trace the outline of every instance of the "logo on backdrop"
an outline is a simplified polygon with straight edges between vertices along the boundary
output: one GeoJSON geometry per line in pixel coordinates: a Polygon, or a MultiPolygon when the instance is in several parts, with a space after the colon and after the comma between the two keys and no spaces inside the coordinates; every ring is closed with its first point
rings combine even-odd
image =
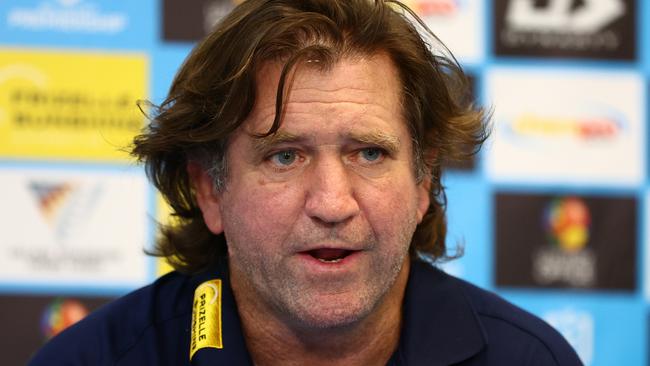
{"type": "Polygon", "coordinates": [[[57,298],[46,307],[41,318],[41,329],[43,336],[46,340],[55,336],[67,328],[85,317],[89,312],[87,308],[77,300],[71,299],[57,298]]]}
{"type": "Polygon", "coordinates": [[[564,115],[542,114],[531,112],[523,113],[510,120],[504,122],[505,132],[511,135],[513,139],[519,140],[526,144],[541,142],[552,139],[554,144],[563,141],[576,144],[583,143],[610,142],[620,137],[627,127],[627,123],[621,114],[613,111],[603,111],[603,113],[596,113],[598,106],[594,105],[590,110],[576,111],[575,116],[566,110],[564,115]]]}
{"type": "Polygon", "coordinates": [[[548,311],[542,315],[543,319],[560,332],[576,351],[582,362],[586,365],[590,365],[593,359],[595,332],[595,323],[593,315],[588,312],[568,308],[564,309],[548,311]]]}
{"type": "Polygon", "coordinates": [[[119,282],[130,285],[138,283],[146,277],[146,267],[141,249],[147,243],[147,206],[148,198],[146,179],[142,172],[122,170],[118,172],[80,171],[57,169],[17,169],[0,170],[0,180],[3,184],[0,199],[10,210],[0,211],[2,234],[0,250],[0,280],[12,282],[19,278],[32,282],[45,281],[49,284],[64,282],[91,283],[97,286],[119,282]]]}
{"type": "Polygon", "coordinates": [[[636,246],[637,220],[636,199],[632,197],[599,197],[568,195],[562,196],[535,194],[497,193],[496,198],[496,283],[501,286],[634,290],[636,286],[636,246]]]}
{"type": "Polygon", "coordinates": [[[595,183],[640,184],[645,177],[645,165],[644,150],[645,142],[644,81],[638,75],[626,72],[606,73],[579,72],[567,70],[519,69],[496,68],[486,74],[486,94],[497,107],[494,114],[495,128],[487,151],[486,160],[487,171],[492,179],[500,181],[510,180],[555,183],[595,183]]]}
{"type": "Polygon", "coordinates": [[[15,7],[9,10],[6,21],[9,28],[33,31],[52,31],[70,33],[105,34],[110,35],[123,32],[128,25],[129,19],[125,13],[103,11],[96,3],[83,0],[58,0],[54,1],[42,1],[37,5],[29,7],[15,7]]]}
{"type": "Polygon", "coordinates": [[[552,199],[543,214],[544,229],[547,235],[547,245],[541,247],[533,253],[533,276],[538,283],[545,285],[557,282],[563,282],[575,287],[586,287],[591,286],[595,283],[596,271],[596,255],[592,249],[587,247],[589,239],[591,220],[588,207],[580,198],[574,197],[552,199]]]}
{"type": "Polygon", "coordinates": [[[529,0],[495,0],[495,50],[498,55],[549,57],[566,57],[620,59],[634,59],[636,52],[636,25],[634,0],[549,0],[545,1],[529,0]]]}
{"type": "Polygon", "coordinates": [[[40,212],[42,217],[52,231],[52,236],[61,247],[65,247],[74,236],[73,229],[78,229],[86,225],[92,213],[96,210],[97,198],[103,194],[103,187],[99,184],[95,184],[87,189],[71,181],[55,182],[49,181],[32,181],[28,183],[28,189],[33,194],[36,205],[40,212]]]}
{"type": "Polygon", "coordinates": [[[38,206],[43,217],[51,227],[57,227],[57,222],[60,217],[61,208],[66,202],[74,188],[74,185],[69,182],[56,183],[52,182],[30,182],[29,187],[34,196],[37,201],[38,206]]]}
{"type": "Polygon", "coordinates": [[[33,51],[8,50],[0,52],[0,155],[19,158],[48,158],[103,159],[110,160],[127,158],[129,154],[119,149],[128,145],[143,125],[144,118],[135,104],[137,100],[145,97],[147,61],[143,56],[114,54],[37,52],[33,51]]]}
{"type": "MultiPolygon", "coordinates": [[[[40,270],[54,270],[71,266],[82,272],[86,272],[116,260],[120,255],[116,249],[98,249],[91,246],[79,246],[79,242],[83,240],[88,235],[87,231],[91,221],[96,215],[99,201],[106,195],[104,184],[100,182],[85,182],[45,180],[31,180],[26,183],[26,190],[32,195],[32,205],[36,208],[43,223],[42,230],[52,242],[46,250],[41,246],[33,245],[17,245],[12,248],[11,253],[14,260],[29,263],[40,270]]],[[[33,222],[33,231],[39,227],[33,222]]]]}
{"type": "Polygon", "coordinates": [[[0,330],[0,349],[4,351],[0,356],[0,365],[27,365],[35,350],[39,349],[48,339],[83,317],[90,312],[111,301],[112,297],[85,295],[81,298],[46,296],[30,293],[32,294],[16,295],[4,294],[0,295],[0,311],[2,322],[2,326],[0,330]]]}

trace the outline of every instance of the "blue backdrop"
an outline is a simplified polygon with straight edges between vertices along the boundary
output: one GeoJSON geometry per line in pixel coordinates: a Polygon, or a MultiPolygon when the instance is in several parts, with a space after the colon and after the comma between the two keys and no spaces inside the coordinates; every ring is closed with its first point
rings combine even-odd
{"type": "MultiPolygon", "coordinates": [[[[444,177],[449,203],[449,246],[464,248],[464,257],[441,265],[447,271],[496,292],[552,323],[572,343],[587,366],[648,365],[649,285],[650,254],[647,250],[650,196],[648,180],[648,90],[650,71],[650,2],[630,0],[405,0],[449,47],[472,78],[477,102],[493,110],[494,130],[490,141],[470,165],[449,168],[444,177]]],[[[87,0],[6,0],[0,3],[0,202],[0,300],[0,347],[16,351],[0,357],[0,364],[23,364],[31,352],[51,336],[106,301],[151,281],[168,268],[142,253],[155,242],[156,220],[164,220],[167,212],[142,171],[122,150],[144,121],[132,101],[139,98],[161,103],[175,73],[194,44],[234,3],[226,0],[151,0],[129,1],[87,0]]]]}

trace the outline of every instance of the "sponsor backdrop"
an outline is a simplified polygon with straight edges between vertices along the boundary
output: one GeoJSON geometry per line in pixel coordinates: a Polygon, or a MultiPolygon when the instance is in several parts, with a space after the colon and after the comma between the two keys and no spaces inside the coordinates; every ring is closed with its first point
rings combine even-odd
{"type": "MultiPolygon", "coordinates": [[[[634,0],[405,0],[452,50],[471,76],[477,101],[493,109],[494,129],[490,142],[471,163],[451,166],[444,178],[448,188],[449,246],[464,249],[464,257],[441,265],[447,271],[494,291],[549,321],[572,343],[587,366],[649,365],[650,277],[650,185],[647,174],[650,67],[650,2],[634,0]]],[[[146,120],[134,103],[139,99],[161,102],[177,69],[192,47],[238,0],[144,0],[136,1],[82,0],[7,0],[0,2],[0,204],[0,349],[0,365],[21,365],[44,341],[107,301],[153,280],[169,267],[143,254],[154,242],[157,220],[165,220],[167,211],[139,168],[124,150],[146,120]]]]}

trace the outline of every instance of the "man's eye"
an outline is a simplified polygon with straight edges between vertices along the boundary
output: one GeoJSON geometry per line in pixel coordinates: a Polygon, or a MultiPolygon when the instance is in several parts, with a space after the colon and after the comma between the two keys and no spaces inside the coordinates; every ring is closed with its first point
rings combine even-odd
{"type": "Polygon", "coordinates": [[[288,166],[294,163],[297,157],[297,155],[295,151],[289,150],[285,150],[287,151],[282,151],[274,154],[271,156],[271,160],[278,165],[284,166],[288,166]]]}
{"type": "Polygon", "coordinates": [[[365,148],[360,151],[361,156],[366,160],[372,162],[376,161],[382,158],[383,156],[383,152],[381,149],[377,148],[365,148]]]}

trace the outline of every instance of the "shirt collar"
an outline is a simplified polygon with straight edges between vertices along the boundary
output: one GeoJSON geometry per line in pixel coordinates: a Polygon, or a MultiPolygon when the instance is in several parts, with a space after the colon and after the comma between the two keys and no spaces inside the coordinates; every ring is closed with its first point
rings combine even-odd
{"type": "Polygon", "coordinates": [[[416,260],[411,262],[411,267],[409,279],[405,294],[403,327],[401,332],[398,358],[408,365],[447,365],[457,363],[467,359],[479,352],[487,343],[487,338],[476,313],[455,279],[427,263],[416,260]]]}

